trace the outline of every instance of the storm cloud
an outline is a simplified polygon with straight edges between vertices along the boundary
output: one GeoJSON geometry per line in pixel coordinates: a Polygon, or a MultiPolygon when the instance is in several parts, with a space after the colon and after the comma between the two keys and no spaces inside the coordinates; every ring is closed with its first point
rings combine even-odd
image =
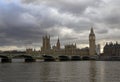
{"type": "Polygon", "coordinates": [[[100,45],[104,45],[106,41],[120,41],[120,33],[119,35],[120,29],[120,10],[119,12],[120,6],[120,1],[118,0],[75,0],[77,1],[71,0],[0,0],[0,45],[0,49],[3,50],[7,50],[8,48],[12,49],[16,49],[20,50],[21,49],[25,49],[26,47],[27,46],[40,49],[42,42],[42,36],[46,35],[47,34],[51,36],[51,40],[52,45],[54,45],[58,37],[60,38],[62,46],[69,43],[76,43],[82,46],[77,46],[79,47],[88,46],[88,37],[90,28],[93,26],[95,30],[97,40],[96,42],[102,44],[100,45]]]}

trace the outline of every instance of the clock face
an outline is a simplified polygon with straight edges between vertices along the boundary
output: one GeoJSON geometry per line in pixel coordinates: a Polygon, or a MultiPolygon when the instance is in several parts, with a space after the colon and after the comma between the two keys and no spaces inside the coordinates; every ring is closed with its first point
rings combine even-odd
{"type": "Polygon", "coordinates": [[[89,39],[96,39],[94,38],[96,37],[93,36],[89,37],[89,39]]]}
{"type": "Polygon", "coordinates": [[[92,39],[92,37],[89,37],[89,39],[92,39]]]}
{"type": "Polygon", "coordinates": [[[95,39],[95,37],[92,38],[95,39]]]}

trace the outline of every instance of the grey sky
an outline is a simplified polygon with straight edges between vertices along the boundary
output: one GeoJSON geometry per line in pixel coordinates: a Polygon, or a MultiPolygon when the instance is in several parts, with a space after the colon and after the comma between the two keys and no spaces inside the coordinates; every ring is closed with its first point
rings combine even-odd
{"type": "Polygon", "coordinates": [[[97,43],[99,43],[102,45],[104,45],[106,41],[120,41],[120,0],[0,0],[0,48],[1,50],[20,49],[25,49],[25,47],[29,47],[40,48],[42,40],[41,41],[43,35],[49,34],[51,36],[52,44],[55,44],[57,37],[59,37],[61,41],[62,45],[70,43],[75,43],[75,41],[78,45],[78,47],[81,47],[88,46],[88,36],[91,26],[94,26],[95,34],[96,32],[97,43]]]}

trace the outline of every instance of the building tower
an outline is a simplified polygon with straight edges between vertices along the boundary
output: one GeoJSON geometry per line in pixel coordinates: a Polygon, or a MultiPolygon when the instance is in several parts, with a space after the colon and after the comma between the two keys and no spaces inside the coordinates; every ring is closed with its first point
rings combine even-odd
{"type": "Polygon", "coordinates": [[[89,35],[89,54],[90,56],[95,55],[96,55],[96,47],[95,40],[95,36],[93,28],[91,28],[91,31],[89,35]]]}
{"type": "Polygon", "coordinates": [[[58,38],[56,46],[57,49],[60,50],[60,43],[59,38],[58,38]]]}
{"type": "Polygon", "coordinates": [[[97,45],[96,46],[96,54],[99,55],[100,55],[101,51],[100,44],[99,44],[97,45]]]}
{"type": "Polygon", "coordinates": [[[51,49],[50,40],[50,36],[45,35],[47,36],[43,37],[43,45],[41,50],[43,51],[50,50],[51,49]]]}

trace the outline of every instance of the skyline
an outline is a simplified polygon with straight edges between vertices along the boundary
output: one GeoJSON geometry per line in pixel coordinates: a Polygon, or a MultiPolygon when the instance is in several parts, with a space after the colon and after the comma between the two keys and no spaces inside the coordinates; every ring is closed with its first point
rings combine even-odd
{"type": "Polygon", "coordinates": [[[98,43],[104,46],[106,42],[111,42],[120,41],[119,37],[120,37],[119,33],[120,31],[120,23],[119,25],[120,19],[120,15],[119,17],[120,12],[119,10],[120,6],[119,5],[120,1],[118,0],[112,1],[114,0],[83,0],[76,0],[76,2],[73,0],[65,0],[67,1],[61,0],[56,0],[58,1],[52,0],[5,0],[1,0],[0,3],[0,39],[1,37],[0,44],[0,50],[10,50],[14,49],[21,50],[26,48],[27,47],[32,47],[37,49],[41,49],[40,48],[42,44],[42,36],[49,34],[51,37],[51,44],[56,44],[56,40],[59,36],[62,46],[69,43],[77,43],[78,47],[83,47],[88,46],[89,41],[88,40],[89,31],[91,27],[92,26],[93,26],[95,31],[96,37],[96,41],[97,45],[98,43]]]}

